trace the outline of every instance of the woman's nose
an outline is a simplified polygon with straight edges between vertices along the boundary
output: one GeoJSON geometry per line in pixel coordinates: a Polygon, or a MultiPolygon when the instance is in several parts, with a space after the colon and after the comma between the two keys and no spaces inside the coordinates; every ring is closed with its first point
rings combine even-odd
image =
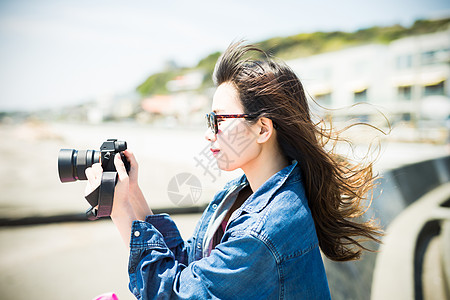
{"type": "Polygon", "coordinates": [[[207,141],[214,142],[216,139],[216,135],[212,132],[210,128],[208,128],[205,133],[205,138],[207,141]]]}

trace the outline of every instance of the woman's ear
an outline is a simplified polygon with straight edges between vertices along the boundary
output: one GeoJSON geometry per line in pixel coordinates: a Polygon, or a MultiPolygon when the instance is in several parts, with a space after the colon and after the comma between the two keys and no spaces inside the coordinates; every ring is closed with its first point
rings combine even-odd
{"type": "Polygon", "coordinates": [[[268,141],[272,135],[274,130],[273,125],[273,123],[271,119],[265,117],[261,117],[256,124],[257,125],[257,129],[259,130],[257,139],[257,143],[264,143],[268,141]]]}

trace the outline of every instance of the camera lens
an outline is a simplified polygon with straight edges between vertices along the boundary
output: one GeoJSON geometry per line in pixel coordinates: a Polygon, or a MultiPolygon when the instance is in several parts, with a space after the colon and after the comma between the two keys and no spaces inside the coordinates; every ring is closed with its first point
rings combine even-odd
{"type": "Polygon", "coordinates": [[[71,149],[61,149],[58,156],[58,169],[59,175],[61,182],[70,182],[78,180],[87,180],[85,173],[86,169],[91,166],[95,163],[100,162],[100,152],[93,150],[79,150],[71,149]]]}

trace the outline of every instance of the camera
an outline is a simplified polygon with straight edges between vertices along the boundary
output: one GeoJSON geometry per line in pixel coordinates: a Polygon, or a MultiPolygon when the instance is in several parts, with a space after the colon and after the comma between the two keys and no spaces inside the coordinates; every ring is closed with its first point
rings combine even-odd
{"type": "Polygon", "coordinates": [[[85,174],[85,170],[90,167],[95,163],[101,163],[104,172],[109,171],[115,172],[114,157],[116,153],[120,153],[123,162],[128,173],[130,168],[130,164],[122,152],[127,149],[127,143],[124,141],[119,141],[116,139],[109,139],[101,144],[100,151],[94,150],[86,150],[64,149],[60,149],[58,157],[58,167],[59,177],[61,182],[71,182],[79,180],[88,180],[85,174]]]}

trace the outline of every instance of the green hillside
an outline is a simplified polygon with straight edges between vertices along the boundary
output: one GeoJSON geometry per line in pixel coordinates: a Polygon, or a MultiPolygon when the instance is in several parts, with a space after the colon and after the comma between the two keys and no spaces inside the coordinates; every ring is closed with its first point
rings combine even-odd
{"type": "MultiPolygon", "coordinates": [[[[450,25],[450,18],[436,20],[418,20],[410,27],[405,27],[398,25],[383,27],[376,26],[358,30],[354,32],[344,32],[340,31],[326,32],[302,33],[286,37],[276,37],[263,41],[257,43],[262,49],[277,57],[285,60],[303,57],[321,53],[339,50],[350,47],[372,43],[379,43],[386,44],[394,40],[405,37],[441,31],[447,29],[450,25]]],[[[166,83],[176,76],[195,70],[200,70],[204,71],[205,75],[201,89],[209,88],[212,84],[211,77],[215,63],[220,55],[220,52],[216,52],[209,55],[200,61],[196,67],[171,70],[158,73],[152,75],[144,82],[137,87],[137,91],[143,96],[155,94],[167,94],[166,83]]]]}

